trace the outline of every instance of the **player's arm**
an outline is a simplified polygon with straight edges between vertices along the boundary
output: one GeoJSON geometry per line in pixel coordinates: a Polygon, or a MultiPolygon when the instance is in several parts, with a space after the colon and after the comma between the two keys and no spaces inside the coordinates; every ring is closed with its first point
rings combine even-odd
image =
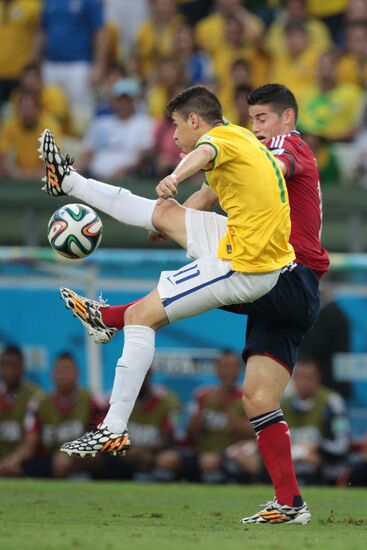
{"type": "Polygon", "coordinates": [[[288,176],[287,175],[287,167],[285,163],[275,155],[275,158],[278,165],[282,172],[284,177],[288,176]]]}
{"type": "Polygon", "coordinates": [[[178,184],[197,173],[210,163],[216,157],[216,151],[212,146],[205,144],[201,144],[198,148],[186,155],[180,162],[173,172],[158,183],[156,190],[159,197],[165,199],[173,197],[177,192],[178,184]]]}
{"type": "Polygon", "coordinates": [[[204,181],[201,188],[190,196],[189,198],[182,204],[188,208],[207,211],[213,209],[216,204],[218,200],[216,195],[204,181]]]}

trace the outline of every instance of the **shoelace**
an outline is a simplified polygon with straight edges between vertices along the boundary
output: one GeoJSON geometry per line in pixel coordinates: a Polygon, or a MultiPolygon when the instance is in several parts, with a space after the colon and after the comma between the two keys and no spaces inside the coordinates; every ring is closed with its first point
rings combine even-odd
{"type": "Polygon", "coordinates": [[[65,159],[65,166],[66,168],[71,167],[74,163],[75,160],[74,157],[70,157],[70,155],[68,154],[66,154],[65,159]]]}

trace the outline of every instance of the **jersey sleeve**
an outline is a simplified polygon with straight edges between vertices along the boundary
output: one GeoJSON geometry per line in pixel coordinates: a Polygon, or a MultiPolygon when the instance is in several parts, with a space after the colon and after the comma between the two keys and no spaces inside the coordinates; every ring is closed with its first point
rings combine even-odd
{"type": "Polygon", "coordinates": [[[290,178],[304,171],[305,167],[301,156],[298,151],[299,145],[292,138],[292,136],[275,136],[267,143],[267,147],[273,155],[284,163],[287,169],[286,177],[290,178]]]}
{"type": "Polygon", "coordinates": [[[195,148],[197,148],[204,144],[209,145],[214,149],[215,155],[212,161],[206,165],[203,169],[205,171],[210,171],[219,166],[224,162],[228,160],[228,154],[225,147],[225,141],[217,136],[207,135],[203,135],[198,141],[195,148]]]}

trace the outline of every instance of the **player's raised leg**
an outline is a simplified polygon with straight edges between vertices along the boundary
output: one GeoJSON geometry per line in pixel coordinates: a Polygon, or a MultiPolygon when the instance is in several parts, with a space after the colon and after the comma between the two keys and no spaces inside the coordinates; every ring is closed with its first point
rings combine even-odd
{"type": "Polygon", "coordinates": [[[157,229],[163,232],[182,246],[186,248],[185,213],[186,209],[173,200],[157,201],[138,196],[124,188],[85,178],[76,172],[72,167],[73,160],[67,155],[63,156],[51,131],[46,129],[41,136],[39,152],[45,164],[46,175],[43,179],[45,184],[43,188],[50,196],[70,195],[108,214],[120,222],[152,230],[157,229]]]}
{"type": "Polygon", "coordinates": [[[96,429],[89,432],[77,439],[63,444],[60,450],[68,454],[83,456],[90,454],[94,456],[98,453],[123,454],[128,450],[130,442],[127,431],[127,423],[146,375],[152,363],[155,349],[155,331],[169,322],[156,289],[141,301],[142,307],[139,302],[128,309],[133,312],[126,319],[127,325],[124,330],[124,343],[123,352],[116,366],[114,383],[110,399],[110,408],[103,422],[96,429]],[[138,313],[132,311],[139,305],[138,313]]]}
{"type": "Polygon", "coordinates": [[[83,296],[79,295],[72,290],[67,288],[60,288],[60,297],[65,303],[66,307],[73,312],[74,317],[78,318],[87,329],[90,336],[94,338],[95,343],[100,344],[104,344],[109,342],[117,332],[123,328],[125,323],[124,318],[125,311],[136,301],[130,303],[118,306],[108,306],[106,302],[102,299],[96,300],[90,299],[83,296]]]}

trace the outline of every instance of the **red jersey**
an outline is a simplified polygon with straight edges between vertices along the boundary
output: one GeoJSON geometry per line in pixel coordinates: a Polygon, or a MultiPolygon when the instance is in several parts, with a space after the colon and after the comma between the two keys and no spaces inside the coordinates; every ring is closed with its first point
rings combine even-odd
{"type": "Polygon", "coordinates": [[[303,140],[298,131],[293,131],[287,135],[279,135],[272,138],[266,145],[273,155],[281,160],[287,166],[287,173],[285,177],[289,198],[291,221],[291,230],[290,241],[294,248],[296,256],[296,261],[316,271],[319,277],[328,271],[329,261],[328,253],[321,245],[322,211],[322,199],[320,185],[319,172],[316,160],[310,148],[303,140]]]}

